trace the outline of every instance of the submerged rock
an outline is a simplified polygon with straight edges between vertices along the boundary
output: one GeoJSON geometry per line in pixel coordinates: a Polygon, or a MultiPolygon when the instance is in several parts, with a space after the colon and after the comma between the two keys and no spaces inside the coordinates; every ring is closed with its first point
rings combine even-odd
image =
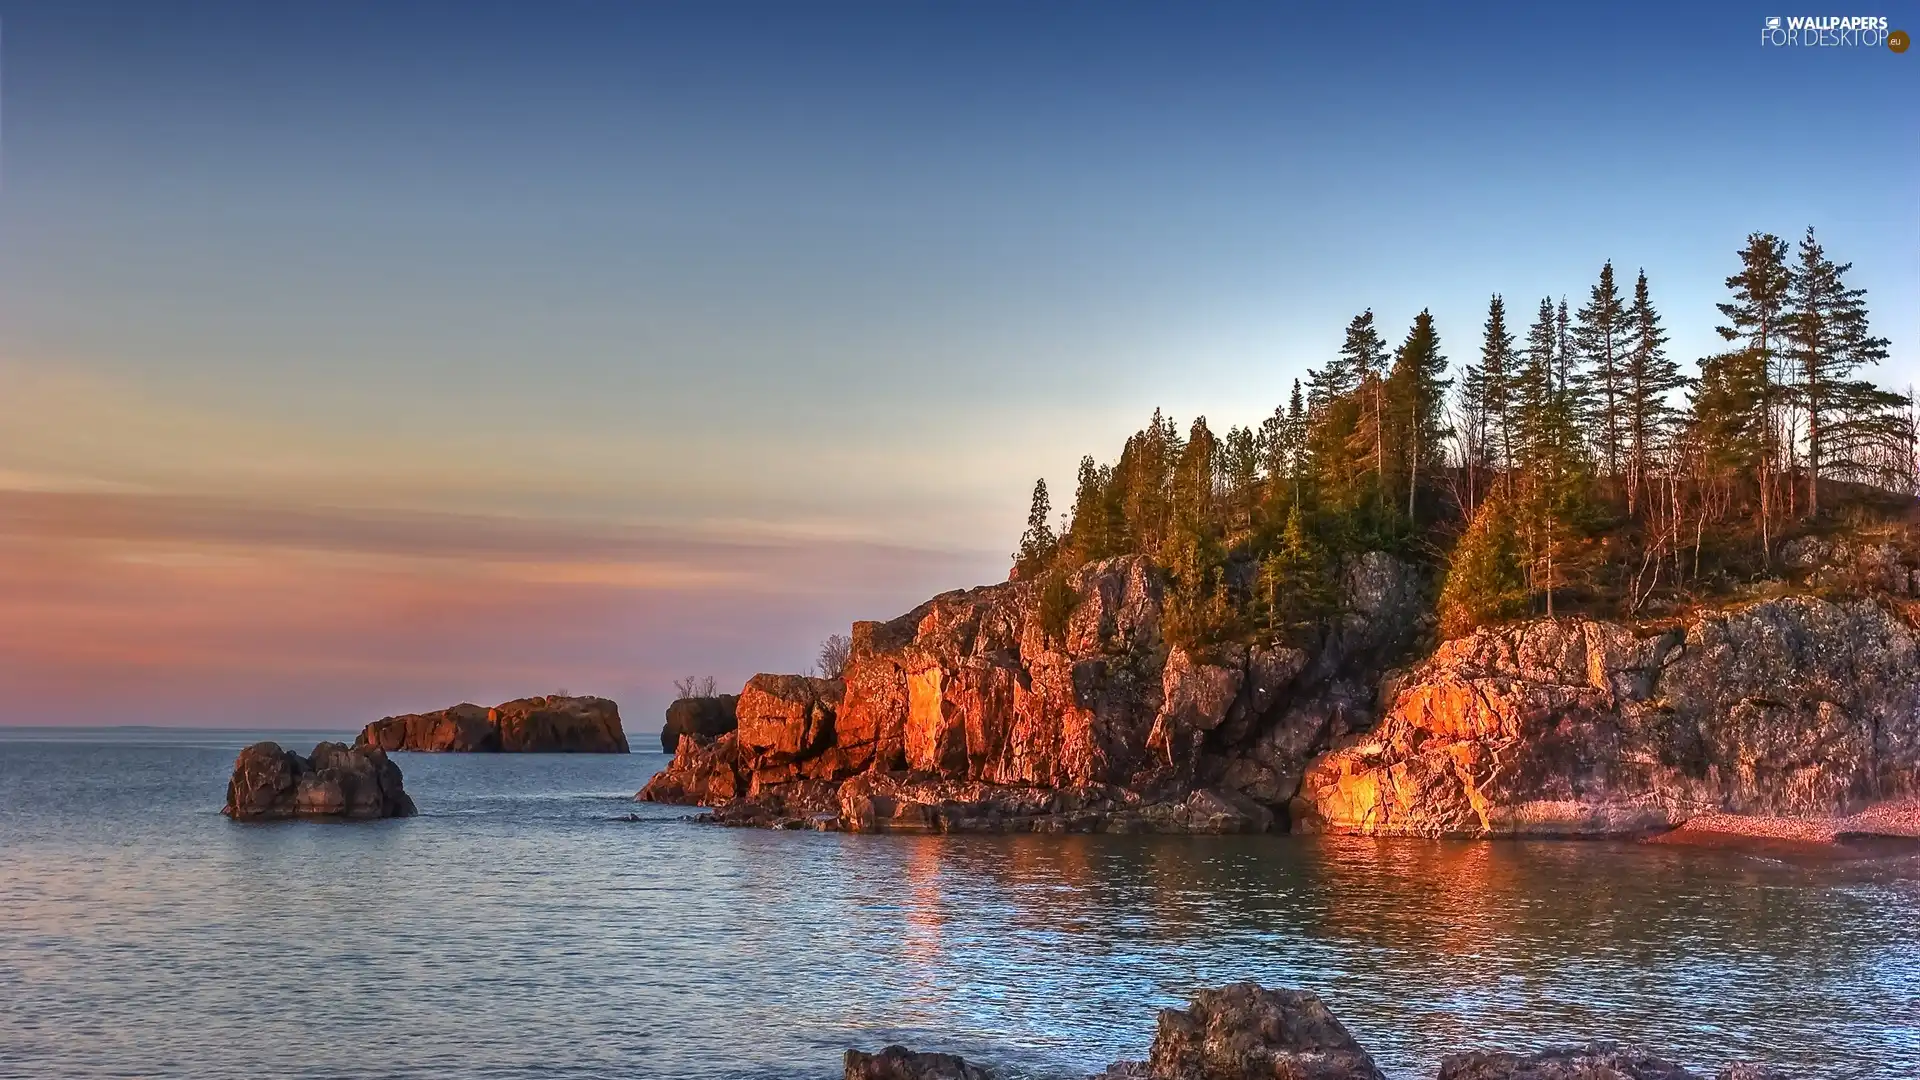
{"type": "Polygon", "coordinates": [[[337,742],[319,742],[310,758],[283,749],[275,742],[260,742],[243,749],[236,760],[222,813],[236,820],[266,820],[299,817],[339,818],[357,820],[412,816],[417,810],[402,786],[401,770],[378,748],[348,747],[337,742]]]}
{"type": "Polygon", "coordinates": [[[939,1053],[917,1053],[894,1044],[873,1055],[850,1049],[844,1055],[844,1080],[993,1080],[993,1072],[970,1064],[960,1057],[939,1053]]]}
{"type": "Polygon", "coordinates": [[[468,703],[429,713],[392,716],[367,724],[356,740],[355,747],[373,747],[389,751],[460,752],[548,752],[629,753],[616,702],[599,697],[553,695],[512,700],[489,709],[468,703]]]}
{"type": "MultiPolygon", "coordinates": [[[[1580,1047],[1525,1054],[1506,1052],[1473,1052],[1448,1056],[1443,1061],[1436,1080],[1703,1080],[1698,1075],[1642,1049],[1603,1041],[1580,1047]]],[[[1739,1075],[1731,1068],[1722,1077],[1739,1075]]]]}

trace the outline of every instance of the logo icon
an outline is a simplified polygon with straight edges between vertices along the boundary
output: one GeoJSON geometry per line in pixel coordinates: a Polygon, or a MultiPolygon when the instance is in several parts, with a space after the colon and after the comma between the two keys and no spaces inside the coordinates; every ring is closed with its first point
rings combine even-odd
{"type": "Polygon", "coordinates": [[[1912,42],[1909,33],[1903,30],[1896,30],[1887,35],[1887,47],[1896,54],[1906,52],[1912,42]]]}
{"type": "Polygon", "coordinates": [[[1780,29],[1782,21],[1780,17],[1768,17],[1765,21],[1765,29],[1771,31],[1780,29]]]}

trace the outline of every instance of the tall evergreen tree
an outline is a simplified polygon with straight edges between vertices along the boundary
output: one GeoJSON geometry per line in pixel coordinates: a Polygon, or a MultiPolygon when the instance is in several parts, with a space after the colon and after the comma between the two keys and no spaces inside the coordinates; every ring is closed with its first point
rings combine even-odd
{"type": "Polygon", "coordinates": [[[1340,367],[1352,375],[1361,397],[1359,423],[1355,433],[1355,452],[1370,460],[1383,499],[1386,486],[1385,380],[1389,356],[1384,340],[1379,335],[1371,308],[1350,320],[1340,352],[1340,367]]]}
{"type": "Polygon", "coordinates": [[[1014,556],[1021,578],[1033,578],[1052,560],[1057,548],[1057,540],[1050,523],[1051,506],[1047,487],[1043,477],[1035,482],[1027,527],[1014,556]]]}
{"type": "Polygon", "coordinates": [[[1275,638],[1303,643],[1320,619],[1332,610],[1334,602],[1327,554],[1306,528],[1302,509],[1296,502],[1289,511],[1285,526],[1275,550],[1262,561],[1259,572],[1259,589],[1267,627],[1275,638]]]}
{"type": "Polygon", "coordinates": [[[1660,316],[1651,303],[1647,276],[1642,269],[1636,279],[1632,304],[1626,314],[1627,339],[1623,375],[1624,408],[1627,439],[1627,492],[1629,513],[1638,509],[1639,494],[1653,456],[1665,447],[1676,416],[1669,395],[1686,383],[1674,361],[1665,354],[1666,334],[1660,325],[1660,316]]]}
{"type": "Polygon", "coordinates": [[[1526,363],[1517,387],[1518,427],[1523,449],[1516,467],[1522,473],[1521,497],[1530,543],[1529,573],[1535,588],[1545,591],[1548,615],[1552,615],[1554,591],[1563,569],[1559,555],[1580,515],[1585,496],[1586,472],[1576,420],[1573,389],[1563,382],[1560,369],[1565,352],[1559,315],[1551,298],[1543,298],[1527,337],[1526,363]]]}
{"type": "Polygon", "coordinates": [[[1608,260],[1601,269],[1598,281],[1591,289],[1588,303],[1578,310],[1573,335],[1574,346],[1587,365],[1587,385],[1583,388],[1582,417],[1607,475],[1618,475],[1625,439],[1622,404],[1624,395],[1623,358],[1629,335],[1626,306],[1617,288],[1612,263],[1608,260]]]}
{"type": "Polygon", "coordinates": [[[1578,359],[1574,351],[1570,328],[1568,303],[1563,295],[1558,305],[1555,324],[1555,369],[1559,390],[1576,393],[1579,384],[1578,359]]]}
{"type": "MultiPolygon", "coordinates": [[[[1489,455],[1495,469],[1511,472],[1514,452],[1514,385],[1519,372],[1518,358],[1514,351],[1514,337],[1507,327],[1503,297],[1496,293],[1490,299],[1481,352],[1481,404],[1486,420],[1489,455]]],[[[1510,482],[1505,489],[1511,494],[1510,482]]]]}
{"type": "Polygon", "coordinates": [[[1760,414],[1759,494],[1759,519],[1763,557],[1771,560],[1771,525],[1776,441],[1774,411],[1779,404],[1777,367],[1782,347],[1791,274],[1787,264],[1787,243],[1772,234],[1753,233],[1740,253],[1741,271],[1725,280],[1734,298],[1717,305],[1727,323],[1716,329],[1727,342],[1745,342],[1745,351],[1760,362],[1756,404],[1760,414]]]}
{"type": "Polygon", "coordinates": [[[1810,226],[1798,247],[1799,263],[1790,270],[1785,314],[1787,350],[1798,381],[1794,393],[1807,418],[1808,510],[1818,514],[1822,470],[1858,471],[1864,460],[1859,451],[1897,433],[1897,413],[1904,400],[1853,376],[1859,368],[1887,358],[1889,341],[1870,334],[1863,289],[1848,288],[1843,279],[1852,264],[1836,264],[1827,257],[1810,226]]]}
{"type": "Polygon", "coordinates": [[[1089,455],[1082,458],[1078,470],[1075,497],[1068,537],[1075,558],[1081,562],[1093,561],[1114,553],[1107,535],[1107,493],[1101,472],[1093,457],[1089,455]]]}
{"type": "Polygon", "coordinates": [[[1446,378],[1447,364],[1430,311],[1423,309],[1416,317],[1405,340],[1397,351],[1387,390],[1398,449],[1405,461],[1408,524],[1416,522],[1417,497],[1423,477],[1434,478],[1443,464],[1444,443],[1449,434],[1444,424],[1444,400],[1453,380],[1446,378]]]}

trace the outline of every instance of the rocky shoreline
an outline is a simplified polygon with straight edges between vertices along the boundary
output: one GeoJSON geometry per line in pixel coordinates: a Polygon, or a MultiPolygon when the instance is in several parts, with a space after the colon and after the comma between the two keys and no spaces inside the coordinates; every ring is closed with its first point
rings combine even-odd
{"type": "Polygon", "coordinates": [[[877,832],[1323,832],[1430,837],[1646,837],[1712,821],[1802,821],[1835,837],[1894,828],[1863,810],[1920,796],[1920,643],[1907,598],[1786,595],[1695,615],[1652,631],[1580,616],[1511,623],[1442,643],[1408,666],[1432,631],[1425,581],[1408,565],[1378,552],[1355,560],[1343,578],[1343,614],[1312,647],[1224,645],[1190,652],[1164,640],[1165,601],[1156,567],[1132,555],[1090,564],[1070,576],[1067,608],[1022,580],[942,595],[890,623],[855,623],[851,659],[842,679],[755,675],[732,703],[732,730],[719,706],[687,707],[673,762],[638,793],[639,800],[709,808],[704,817],[719,824],[877,832]]]}
{"type": "MultiPolygon", "coordinates": [[[[1197,992],[1186,1009],[1161,1009],[1148,1060],[1116,1063],[1091,1080],[1385,1080],[1372,1057],[1314,992],[1288,989],[1270,990],[1249,981],[1197,992]]],[[[1640,1047],[1596,1040],[1580,1045],[1534,1052],[1470,1051],[1443,1058],[1435,1080],[1706,1080],[1701,1076],[1640,1047]]],[[[844,1080],[993,1080],[993,1071],[953,1055],[918,1052],[892,1045],[876,1053],[847,1050],[844,1061],[844,1080]]],[[[1786,1075],[1753,1063],[1735,1062],[1720,1070],[1716,1080],[1787,1080],[1786,1075]]]]}

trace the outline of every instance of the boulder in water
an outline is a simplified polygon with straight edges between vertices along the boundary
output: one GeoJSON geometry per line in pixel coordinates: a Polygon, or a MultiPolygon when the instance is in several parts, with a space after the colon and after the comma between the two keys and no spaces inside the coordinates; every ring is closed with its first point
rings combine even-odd
{"type": "Polygon", "coordinates": [[[1314,992],[1294,990],[1268,990],[1250,981],[1196,992],[1187,1010],[1162,1009],[1145,1074],[1155,1080],[1267,1080],[1282,1076],[1294,1080],[1384,1080],[1372,1059],[1314,992]]]}
{"type": "Polygon", "coordinates": [[[222,813],[236,820],[266,820],[307,817],[361,820],[410,816],[418,811],[403,788],[401,770],[378,748],[349,747],[335,742],[320,742],[308,758],[268,740],[245,747],[236,760],[222,813]]]}
{"type": "Polygon", "coordinates": [[[942,1053],[917,1053],[893,1044],[874,1054],[848,1049],[844,1062],[844,1080],[992,1080],[993,1074],[956,1056],[942,1053]]]}

